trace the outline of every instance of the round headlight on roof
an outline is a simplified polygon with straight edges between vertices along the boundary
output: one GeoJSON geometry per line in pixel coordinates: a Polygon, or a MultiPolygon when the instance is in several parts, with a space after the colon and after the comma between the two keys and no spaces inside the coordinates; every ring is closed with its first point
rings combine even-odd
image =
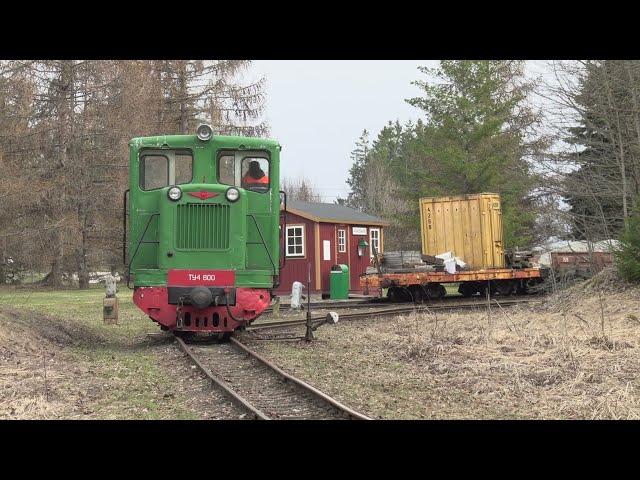
{"type": "Polygon", "coordinates": [[[206,141],[212,138],[213,132],[211,127],[207,124],[200,124],[197,128],[196,133],[197,137],[202,141],[206,141]]]}
{"type": "Polygon", "coordinates": [[[240,193],[238,189],[234,187],[232,187],[227,190],[225,195],[228,201],[233,202],[237,201],[240,195],[240,193]]]}
{"type": "Polygon", "coordinates": [[[169,199],[173,201],[178,201],[182,196],[182,190],[178,187],[177,186],[173,186],[168,190],[167,194],[169,199]]]}

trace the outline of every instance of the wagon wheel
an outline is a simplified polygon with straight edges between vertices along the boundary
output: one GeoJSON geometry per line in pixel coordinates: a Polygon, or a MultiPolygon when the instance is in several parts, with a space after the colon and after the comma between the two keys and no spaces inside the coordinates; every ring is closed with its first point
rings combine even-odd
{"type": "Polygon", "coordinates": [[[446,290],[444,286],[440,284],[436,283],[432,283],[427,286],[427,293],[430,299],[442,299],[446,294],[446,290]]]}
{"type": "MultiPolygon", "coordinates": [[[[487,283],[485,280],[484,282],[480,282],[479,288],[478,289],[481,296],[486,296],[487,292],[487,283]]],[[[496,282],[491,280],[490,285],[490,296],[491,296],[495,295],[496,291],[496,282]]]]}
{"type": "Polygon", "coordinates": [[[400,301],[400,297],[399,292],[396,287],[389,287],[387,291],[387,297],[390,302],[395,303],[399,302],[400,301]]]}
{"type": "Polygon", "coordinates": [[[459,285],[458,291],[463,297],[468,298],[472,296],[478,292],[478,289],[476,284],[472,282],[464,282],[459,285]]]}
{"type": "Polygon", "coordinates": [[[409,288],[409,292],[411,295],[414,303],[423,303],[425,299],[423,289],[421,285],[411,285],[409,288]]]}
{"type": "Polygon", "coordinates": [[[408,287],[402,287],[400,290],[400,301],[405,302],[414,302],[414,298],[413,293],[408,287]]]}
{"type": "Polygon", "coordinates": [[[498,294],[502,296],[507,296],[512,294],[514,290],[514,287],[513,282],[509,281],[499,281],[501,282],[497,282],[495,289],[498,294]]]}

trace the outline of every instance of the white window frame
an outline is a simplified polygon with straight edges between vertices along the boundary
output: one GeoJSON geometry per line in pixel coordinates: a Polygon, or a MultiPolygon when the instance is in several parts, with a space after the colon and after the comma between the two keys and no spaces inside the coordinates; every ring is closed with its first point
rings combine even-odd
{"type": "MultiPolygon", "coordinates": [[[[286,228],[285,243],[286,253],[286,257],[301,258],[305,258],[305,250],[306,232],[305,225],[287,225],[286,228]],[[295,238],[295,236],[289,236],[289,231],[300,227],[302,234],[301,232],[302,242],[301,246],[302,248],[302,253],[298,253],[290,254],[289,251],[289,238],[295,238]]],[[[298,246],[293,244],[292,246],[298,246]]]]}
{"type": "Polygon", "coordinates": [[[374,249],[373,248],[374,242],[373,231],[377,232],[376,245],[376,252],[381,254],[380,249],[381,228],[371,228],[370,226],[369,230],[369,234],[370,242],[369,241],[370,255],[372,259],[374,254],[373,253],[374,249]]]}
{"type": "Polygon", "coordinates": [[[341,253],[346,253],[346,229],[339,229],[337,230],[338,242],[338,252],[341,253]],[[341,238],[341,234],[342,232],[342,236],[341,238]]]}

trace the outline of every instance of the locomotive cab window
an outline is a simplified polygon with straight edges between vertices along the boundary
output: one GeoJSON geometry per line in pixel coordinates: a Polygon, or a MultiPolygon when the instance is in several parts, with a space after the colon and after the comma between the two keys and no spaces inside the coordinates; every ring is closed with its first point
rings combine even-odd
{"type": "Polygon", "coordinates": [[[172,185],[178,185],[192,182],[193,176],[193,157],[191,152],[180,150],[172,151],[168,150],[164,150],[159,152],[150,151],[146,151],[141,154],[140,161],[139,185],[141,189],[146,191],[158,189],[172,185]]]}
{"type": "Polygon", "coordinates": [[[269,160],[264,152],[224,152],[218,156],[218,179],[220,183],[243,188],[252,191],[260,193],[268,192],[270,188],[270,167],[269,160]]]}

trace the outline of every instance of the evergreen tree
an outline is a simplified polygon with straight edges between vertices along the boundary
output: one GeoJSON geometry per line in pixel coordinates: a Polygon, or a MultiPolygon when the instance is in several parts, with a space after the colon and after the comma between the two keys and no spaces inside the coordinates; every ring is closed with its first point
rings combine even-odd
{"type": "Polygon", "coordinates": [[[563,177],[562,193],[571,207],[570,213],[571,231],[573,237],[583,239],[598,240],[611,238],[623,230],[630,211],[636,207],[640,188],[640,112],[637,92],[640,87],[640,61],[589,61],[583,65],[576,91],[570,93],[571,103],[578,114],[578,125],[567,129],[566,143],[572,147],[572,151],[559,159],[572,170],[563,177]]]}
{"type": "Polygon", "coordinates": [[[366,128],[356,142],[354,150],[350,154],[352,165],[349,171],[349,177],[346,182],[350,186],[351,190],[346,200],[346,204],[351,207],[358,209],[363,209],[365,205],[366,189],[365,180],[368,164],[368,159],[370,148],[369,134],[366,128]]]}
{"type": "Polygon", "coordinates": [[[618,246],[614,249],[614,253],[616,260],[616,266],[622,277],[629,281],[636,282],[640,282],[640,213],[636,210],[633,215],[629,218],[627,230],[623,230],[619,238],[620,242],[618,246]]]}
{"type": "Polygon", "coordinates": [[[418,81],[413,83],[423,91],[423,96],[407,99],[408,103],[421,109],[426,115],[425,123],[416,127],[415,136],[406,147],[406,168],[397,168],[405,196],[416,204],[412,222],[417,223],[417,202],[420,197],[434,195],[447,195],[492,192],[501,194],[506,247],[531,243],[530,231],[535,219],[535,210],[530,194],[536,182],[527,160],[545,146],[538,140],[531,140],[540,117],[525,103],[533,84],[524,80],[523,61],[442,61],[438,69],[419,67],[422,72],[435,78],[434,82],[418,81]]]}

